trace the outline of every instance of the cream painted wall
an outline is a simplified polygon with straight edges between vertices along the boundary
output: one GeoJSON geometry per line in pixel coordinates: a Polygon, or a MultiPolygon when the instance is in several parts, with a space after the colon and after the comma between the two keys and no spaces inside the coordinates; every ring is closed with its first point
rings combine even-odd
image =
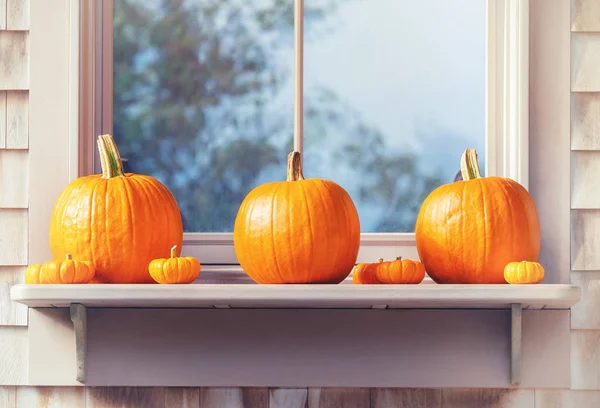
{"type": "MultiPolygon", "coordinates": [[[[29,165],[28,138],[29,124],[36,119],[29,116],[29,2],[46,0],[0,0],[0,386],[0,408],[151,407],[366,407],[471,407],[540,408],[561,407],[584,408],[600,406],[600,254],[595,245],[600,241],[600,95],[600,0],[549,0],[532,0],[532,28],[542,19],[555,19],[559,39],[570,31],[570,93],[552,89],[545,93],[537,87],[545,78],[531,78],[538,99],[533,96],[530,117],[532,138],[538,138],[539,149],[531,152],[533,190],[539,188],[538,196],[544,198],[542,205],[549,211],[560,207],[542,186],[546,183],[570,183],[571,224],[562,228],[566,234],[545,239],[571,242],[571,281],[582,286],[583,299],[571,312],[571,388],[567,390],[397,389],[254,389],[86,388],[36,388],[24,386],[27,378],[27,309],[9,302],[9,287],[21,279],[28,260],[27,245],[28,239],[29,165]],[[561,168],[571,169],[560,177],[549,178],[535,166],[546,157],[556,157],[570,157],[570,164],[559,163],[561,168]],[[564,143],[550,146],[539,142],[549,131],[564,134],[564,143]],[[536,104],[541,98],[551,98],[552,104],[536,104]],[[571,7],[570,21],[565,18],[571,7]]],[[[554,48],[535,48],[536,38],[532,37],[532,64],[540,64],[549,56],[564,55],[569,60],[569,46],[558,42],[554,48]]],[[[540,72],[551,75],[564,66],[541,67],[540,72]]]]}

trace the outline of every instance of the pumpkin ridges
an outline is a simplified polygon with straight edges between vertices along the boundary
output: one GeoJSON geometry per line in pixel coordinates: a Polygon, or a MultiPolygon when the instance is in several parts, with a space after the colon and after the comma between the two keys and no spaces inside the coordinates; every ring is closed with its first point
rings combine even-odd
{"type": "MultiPolygon", "coordinates": [[[[349,195],[342,187],[328,180],[321,180],[321,184],[329,194],[329,203],[341,197],[343,204],[341,208],[343,215],[343,219],[345,226],[344,236],[356,236],[355,242],[347,242],[343,243],[338,239],[338,243],[334,265],[340,265],[339,268],[342,269],[340,258],[343,260],[351,258],[355,260],[357,257],[360,244],[360,223],[356,208],[349,195]],[[348,209],[351,205],[354,210],[354,219],[352,221],[348,209]],[[332,189],[337,190],[335,193],[332,193],[332,189]]],[[[336,218],[334,225],[341,225],[339,220],[340,212],[334,209],[333,213],[336,218]]],[[[354,262],[348,266],[344,265],[344,269],[348,268],[348,272],[344,278],[340,282],[351,273],[354,262]]]]}

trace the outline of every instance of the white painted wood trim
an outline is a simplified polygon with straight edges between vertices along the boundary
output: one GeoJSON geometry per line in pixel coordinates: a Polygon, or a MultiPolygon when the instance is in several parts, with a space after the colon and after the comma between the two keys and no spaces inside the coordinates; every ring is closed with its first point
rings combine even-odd
{"type": "Polygon", "coordinates": [[[580,300],[581,289],[575,285],[396,285],[256,285],[236,284],[222,285],[202,284],[180,285],[137,285],[133,284],[111,285],[100,284],[68,285],[34,285],[21,284],[11,287],[11,300],[33,307],[67,307],[75,303],[88,307],[167,308],[257,308],[354,308],[451,309],[489,308],[498,309],[511,309],[512,304],[521,304],[524,309],[567,309],[580,300]]]}
{"type": "Polygon", "coordinates": [[[529,0],[488,0],[488,16],[487,61],[486,78],[487,82],[486,115],[486,175],[496,175],[511,178],[529,189],[529,0]]]}
{"type": "Polygon", "coordinates": [[[29,184],[29,254],[28,263],[40,263],[52,259],[48,243],[48,234],[51,211],[56,198],[74,175],[73,165],[74,157],[73,148],[77,142],[78,134],[74,121],[78,118],[76,102],[77,86],[77,72],[75,60],[78,60],[76,42],[72,37],[77,36],[76,13],[72,8],[77,6],[78,0],[59,0],[51,2],[32,1],[30,7],[31,29],[29,34],[30,50],[30,77],[31,89],[29,95],[30,120],[29,125],[29,163],[30,167],[29,184]]]}

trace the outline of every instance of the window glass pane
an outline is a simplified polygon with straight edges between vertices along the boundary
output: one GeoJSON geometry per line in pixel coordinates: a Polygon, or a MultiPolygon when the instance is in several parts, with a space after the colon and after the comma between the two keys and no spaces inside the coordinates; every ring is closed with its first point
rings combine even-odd
{"type": "MultiPolygon", "coordinates": [[[[412,232],[416,214],[425,195],[442,182],[451,182],[457,172],[460,155],[466,146],[477,148],[483,168],[484,144],[485,2],[478,0],[305,0],[305,176],[331,178],[349,191],[358,207],[363,232],[412,232]]],[[[164,182],[176,196],[184,219],[186,232],[232,231],[236,212],[244,196],[259,183],[284,179],[286,154],[292,149],[293,117],[293,0],[145,0],[116,0],[114,22],[114,133],[129,171],[150,174],[164,182]]]]}
{"type": "Polygon", "coordinates": [[[114,25],[114,135],[123,156],[127,159],[126,170],[155,176],[169,187],[178,201],[184,221],[184,230],[190,232],[215,232],[232,231],[234,219],[240,203],[249,191],[260,183],[285,177],[286,154],[292,149],[293,107],[290,101],[282,101],[283,90],[289,86],[293,73],[293,13],[292,0],[196,0],[192,1],[116,0],[115,4],[114,25]]]}
{"type": "MultiPolygon", "coordinates": [[[[348,190],[357,205],[363,232],[412,232],[418,211],[425,197],[440,184],[453,181],[459,169],[460,158],[465,148],[476,148],[483,173],[485,137],[485,72],[486,2],[479,0],[350,0],[341,1],[325,23],[307,26],[305,36],[305,176],[333,179],[348,190]]],[[[307,5],[316,4],[320,0],[305,0],[307,5]]]]}

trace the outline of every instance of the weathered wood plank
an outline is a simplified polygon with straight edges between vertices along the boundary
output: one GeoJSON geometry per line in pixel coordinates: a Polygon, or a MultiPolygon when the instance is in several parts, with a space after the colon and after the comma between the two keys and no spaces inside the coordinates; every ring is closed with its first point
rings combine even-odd
{"type": "Polygon", "coordinates": [[[600,251],[596,250],[600,247],[600,210],[571,210],[571,270],[587,271],[600,270],[600,251]]]}
{"type": "Polygon", "coordinates": [[[234,408],[273,408],[269,403],[269,392],[267,388],[200,388],[200,408],[219,408],[223,407],[234,408]]]}
{"type": "Polygon", "coordinates": [[[0,91],[0,149],[4,149],[6,146],[6,116],[7,114],[6,109],[6,105],[7,91],[0,91]]]}
{"type": "Polygon", "coordinates": [[[27,381],[27,354],[28,340],[26,327],[14,327],[0,326],[0,385],[24,385],[27,381]]]}
{"type": "Polygon", "coordinates": [[[7,4],[7,0],[0,0],[0,30],[5,30],[6,28],[6,18],[7,4]]]}
{"type": "Polygon", "coordinates": [[[308,393],[308,408],[366,408],[370,407],[370,389],[366,388],[309,388],[308,393]]]}
{"type": "Polygon", "coordinates": [[[29,51],[28,32],[6,31],[0,31],[0,90],[25,90],[29,88],[29,51]]]}
{"type": "Polygon", "coordinates": [[[27,315],[28,309],[23,305],[11,301],[10,296],[10,287],[15,284],[23,282],[23,276],[25,268],[20,266],[16,267],[0,267],[0,326],[27,326],[27,315]]]}
{"type": "Polygon", "coordinates": [[[0,266],[8,266],[27,265],[27,256],[28,250],[27,246],[28,224],[28,217],[27,210],[19,209],[0,209],[0,266]]]}
{"type": "Polygon", "coordinates": [[[165,408],[200,408],[199,395],[199,388],[190,388],[174,387],[170,387],[165,389],[165,408]]]}
{"type": "Polygon", "coordinates": [[[535,408],[596,408],[600,406],[600,391],[594,391],[562,390],[542,389],[535,389],[535,408]]]}
{"type": "Polygon", "coordinates": [[[571,131],[571,149],[576,150],[600,150],[600,120],[597,119],[600,117],[600,92],[573,92],[571,95],[571,119],[570,123],[571,131]]]}
{"type": "Polygon", "coordinates": [[[441,407],[441,390],[435,389],[394,388],[376,388],[371,390],[371,408],[434,408],[441,407]]]}
{"type": "Polygon", "coordinates": [[[7,30],[28,30],[30,26],[29,9],[30,0],[6,0],[6,26],[7,30]]]}
{"type": "Polygon", "coordinates": [[[17,395],[16,408],[81,408],[85,407],[85,389],[82,387],[17,387],[17,395]]]}
{"type": "Polygon", "coordinates": [[[9,209],[26,209],[28,206],[28,185],[29,173],[28,152],[24,150],[0,150],[0,208],[9,209]]]}
{"type": "Polygon", "coordinates": [[[600,389],[600,331],[596,330],[572,330],[571,333],[571,388],[582,390],[596,390],[600,389]]]}
{"type": "Polygon", "coordinates": [[[269,408],[307,408],[308,390],[307,388],[277,388],[269,390],[269,408]]]}
{"type": "Polygon", "coordinates": [[[579,272],[575,271],[571,273],[571,284],[578,285],[581,289],[581,300],[571,308],[571,329],[593,329],[600,330],[600,313],[597,312],[600,310],[600,272],[579,272]]]}
{"type": "Polygon", "coordinates": [[[4,387],[0,387],[0,407],[7,408],[16,408],[16,387],[12,386],[6,386],[4,387]]]}
{"type": "Polygon", "coordinates": [[[572,153],[571,160],[571,208],[576,209],[600,209],[600,151],[577,151],[572,153]]]}
{"type": "Polygon", "coordinates": [[[447,408],[534,408],[535,400],[534,391],[529,389],[444,389],[442,392],[442,407],[447,408]]]}
{"type": "Polygon", "coordinates": [[[587,32],[600,31],[600,2],[597,0],[571,0],[571,30],[574,32],[580,31],[581,32],[587,32]]]}
{"type": "Polygon", "coordinates": [[[27,149],[29,144],[29,95],[28,91],[8,91],[6,101],[6,147],[9,149],[27,149]]]}
{"type": "Polygon", "coordinates": [[[598,75],[598,67],[600,64],[600,33],[572,33],[571,38],[571,91],[586,92],[595,92],[600,91],[600,75],[598,75]]]}
{"type": "Polygon", "coordinates": [[[165,400],[165,389],[161,387],[100,387],[96,388],[86,388],[86,408],[136,408],[140,407],[149,408],[164,408],[165,400]]]}

